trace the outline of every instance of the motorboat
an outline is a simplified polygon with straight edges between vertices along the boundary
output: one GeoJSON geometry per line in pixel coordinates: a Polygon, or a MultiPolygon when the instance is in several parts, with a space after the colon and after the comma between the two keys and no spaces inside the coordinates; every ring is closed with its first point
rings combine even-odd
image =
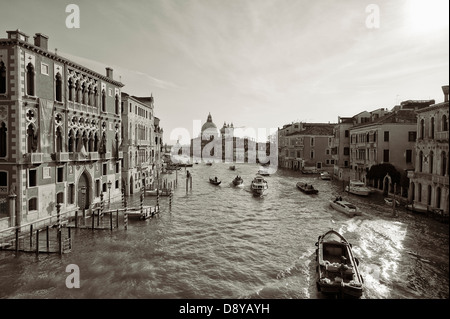
{"type": "Polygon", "coordinates": [[[238,176],[236,176],[233,180],[232,182],[234,186],[239,186],[243,185],[243,181],[242,177],[238,176]]]}
{"type": "Polygon", "coordinates": [[[318,192],[318,190],[313,187],[313,185],[301,182],[298,182],[296,185],[298,189],[299,189],[303,192],[307,194],[317,194],[318,192]]]}
{"type": "Polygon", "coordinates": [[[251,190],[254,195],[259,196],[263,196],[267,194],[268,190],[268,183],[264,178],[263,176],[259,175],[258,175],[252,180],[251,185],[251,190]]]}
{"type": "Polygon", "coordinates": [[[345,191],[350,193],[353,194],[361,196],[368,196],[372,191],[368,187],[367,188],[363,182],[355,180],[351,180],[349,184],[345,187],[345,191]]]}
{"type": "Polygon", "coordinates": [[[321,173],[320,174],[320,179],[325,180],[331,180],[331,174],[329,172],[325,171],[321,173]]]}
{"type": "Polygon", "coordinates": [[[343,198],[337,198],[331,201],[330,202],[330,206],[336,210],[342,212],[351,217],[356,216],[360,216],[361,212],[358,207],[351,203],[341,199],[343,198]]]}
{"type": "Polygon", "coordinates": [[[324,294],[330,294],[340,296],[344,298],[359,298],[363,295],[364,284],[362,276],[358,270],[359,263],[358,259],[353,255],[352,246],[342,235],[335,230],[331,229],[324,234],[318,237],[316,253],[317,269],[316,267],[317,277],[316,284],[318,291],[324,294]]]}

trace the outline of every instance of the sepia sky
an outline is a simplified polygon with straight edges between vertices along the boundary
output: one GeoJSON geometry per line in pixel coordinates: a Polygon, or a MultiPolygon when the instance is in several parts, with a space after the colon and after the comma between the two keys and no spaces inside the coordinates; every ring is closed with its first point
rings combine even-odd
{"type": "MultiPolygon", "coordinates": [[[[449,84],[449,0],[407,0],[383,1],[341,0],[165,0],[127,1],[105,0],[86,1],[24,0],[0,0],[0,38],[7,38],[6,31],[19,29],[29,35],[31,42],[35,33],[45,33],[49,38],[49,50],[82,64],[104,75],[107,66],[114,68],[114,78],[125,84],[123,91],[131,95],[146,96],[153,94],[155,101],[155,113],[161,120],[165,142],[173,144],[181,127],[190,135],[199,130],[193,123],[205,123],[209,111],[219,129],[225,123],[233,122],[234,126],[257,130],[275,128],[294,121],[336,123],[339,116],[352,116],[360,112],[392,107],[406,99],[435,99],[437,103],[443,100],[441,86],[449,84]],[[71,3],[80,6],[80,28],[66,28],[66,6],[71,3]],[[379,26],[372,28],[366,23],[375,11],[365,11],[371,3],[379,7],[379,26]]],[[[267,136],[256,136],[261,141],[267,136]]]]}

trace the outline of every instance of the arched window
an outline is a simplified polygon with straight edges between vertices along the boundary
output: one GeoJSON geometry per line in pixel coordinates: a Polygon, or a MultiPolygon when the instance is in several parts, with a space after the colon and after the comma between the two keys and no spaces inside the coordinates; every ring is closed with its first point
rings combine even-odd
{"type": "Polygon", "coordinates": [[[93,95],[92,87],[90,84],[87,90],[87,95],[88,97],[87,104],[91,106],[93,105],[93,98],[92,94],[93,95]]]}
{"type": "Polygon", "coordinates": [[[427,190],[427,205],[431,205],[432,201],[432,189],[431,185],[428,185],[427,190]]]}
{"type": "Polygon", "coordinates": [[[62,129],[60,125],[56,130],[56,152],[63,152],[63,144],[62,129]]]}
{"type": "Polygon", "coordinates": [[[431,138],[434,139],[435,135],[435,122],[434,118],[435,117],[431,118],[431,128],[430,126],[431,133],[430,131],[431,135],[431,138]]]}
{"type": "Polygon", "coordinates": [[[31,124],[30,124],[27,129],[27,153],[31,153],[36,152],[37,148],[37,136],[33,125],[31,124]]]}
{"type": "Polygon", "coordinates": [[[445,176],[445,175],[447,168],[447,155],[445,151],[442,151],[441,156],[441,170],[440,175],[445,176]]]}
{"type": "Polygon", "coordinates": [[[75,102],[80,102],[81,88],[79,81],[77,79],[75,86],[75,102]]]}
{"type": "Polygon", "coordinates": [[[35,78],[34,66],[31,64],[33,63],[29,63],[26,68],[26,89],[27,95],[32,96],[34,96],[34,76],[35,78]]]}
{"type": "Polygon", "coordinates": [[[94,101],[93,105],[96,107],[98,107],[98,91],[96,87],[95,86],[94,93],[94,101]]]}
{"type": "Polygon", "coordinates": [[[74,146],[75,142],[74,138],[74,134],[73,130],[70,130],[69,134],[68,145],[68,152],[74,152],[74,146]]]}
{"type": "Polygon", "coordinates": [[[7,132],[6,123],[2,121],[0,125],[0,157],[6,157],[7,153],[7,132]]]}
{"type": "Polygon", "coordinates": [[[1,60],[0,63],[0,94],[5,94],[6,92],[6,68],[3,62],[1,60]]]}
{"type": "Polygon", "coordinates": [[[442,117],[442,121],[441,125],[442,131],[448,131],[448,120],[446,115],[444,114],[442,117]]]}
{"type": "Polygon", "coordinates": [[[62,81],[60,73],[57,73],[56,77],[55,78],[55,97],[56,101],[62,102],[62,81]]]}
{"type": "Polygon", "coordinates": [[[429,173],[432,174],[433,172],[434,158],[434,154],[432,150],[429,155],[429,173]]]}
{"type": "Polygon", "coordinates": [[[424,123],[424,119],[421,119],[420,124],[419,131],[420,137],[419,135],[420,139],[422,139],[424,138],[424,131],[425,127],[424,123]]]}
{"type": "Polygon", "coordinates": [[[86,97],[87,93],[86,85],[84,82],[81,87],[81,103],[83,104],[87,104],[87,95],[86,97]]]}
{"type": "Polygon", "coordinates": [[[69,101],[73,101],[74,99],[73,94],[74,96],[74,87],[72,78],[70,78],[68,82],[68,99],[69,101]]]}
{"type": "Polygon", "coordinates": [[[37,210],[37,198],[32,198],[28,200],[28,211],[32,211],[37,210]]]}
{"type": "Polygon", "coordinates": [[[423,153],[421,150],[419,153],[419,172],[422,172],[423,170],[423,153]]]}
{"type": "Polygon", "coordinates": [[[116,114],[119,114],[119,97],[116,93],[115,100],[115,110],[116,114]]]}
{"type": "Polygon", "coordinates": [[[422,185],[420,182],[418,185],[418,202],[421,202],[422,198],[422,185]]]}
{"type": "Polygon", "coordinates": [[[98,152],[98,139],[99,141],[98,136],[98,135],[99,134],[95,133],[94,140],[94,152],[98,152]]]}
{"type": "Polygon", "coordinates": [[[105,112],[106,112],[106,95],[105,90],[102,90],[102,101],[101,103],[102,107],[102,111],[105,112]]]}

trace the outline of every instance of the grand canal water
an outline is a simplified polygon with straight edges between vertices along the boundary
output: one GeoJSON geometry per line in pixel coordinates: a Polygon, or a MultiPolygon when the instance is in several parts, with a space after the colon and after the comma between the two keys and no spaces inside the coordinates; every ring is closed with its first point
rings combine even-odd
{"type": "MultiPolygon", "coordinates": [[[[398,209],[399,217],[393,217],[391,208],[385,205],[381,194],[371,194],[370,199],[344,194],[342,182],[321,180],[316,176],[306,176],[294,171],[280,170],[268,178],[270,193],[264,198],[253,197],[249,190],[249,183],[259,167],[255,164],[237,164],[237,171],[228,170],[229,164],[199,165],[189,168],[193,175],[193,189],[187,193],[181,171],[170,212],[167,198],[159,198],[162,212],[158,217],[144,221],[132,221],[127,230],[95,231],[79,229],[72,232],[74,240],[72,252],[61,256],[0,251],[0,298],[210,298],[319,299],[323,297],[315,287],[315,244],[318,236],[331,228],[338,230],[352,243],[355,255],[360,259],[360,269],[365,282],[364,299],[449,299],[449,226],[429,218],[398,209]],[[359,206],[364,214],[351,218],[332,209],[327,202],[339,194],[359,206]],[[67,289],[66,284],[66,267],[70,264],[77,264],[80,270],[80,289],[67,289]],[[305,195],[294,186],[299,179],[313,184],[320,190],[318,195],[305,195]],[[237,173],[244,178],[245,188],[233,188],[230,183],[237,173]],[[207,181],[209,176],[217,176],[224,182],[219,186],[214,186],[207,181]]],[[[145,197],[146,204],[155,204],[156,197],[145,197]]]]}

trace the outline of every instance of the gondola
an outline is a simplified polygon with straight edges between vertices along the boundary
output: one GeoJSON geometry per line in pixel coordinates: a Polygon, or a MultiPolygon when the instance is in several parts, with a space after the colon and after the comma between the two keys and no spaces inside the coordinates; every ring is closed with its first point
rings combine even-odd
{"type": "Polygon", "coordinates": [[[214,185],[220,185],[221,183],[221,181],[216,178],[209,178],[210,183],[214,185]]]}

